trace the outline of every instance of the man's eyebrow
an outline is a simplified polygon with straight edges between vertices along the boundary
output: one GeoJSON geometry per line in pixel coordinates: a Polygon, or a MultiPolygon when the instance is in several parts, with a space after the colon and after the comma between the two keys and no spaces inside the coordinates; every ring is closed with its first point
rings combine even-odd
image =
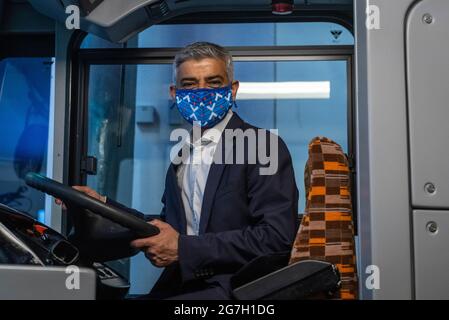
{"type": "Polygon", "coordinates": [[[186,78],[183,78],[182,77],[181,82],[184,81],[189,81],[198,82],[198,79],[194,77],[184,77],[186,78]]]}
{"type": "Polygon", "coordinates": [[[210,81],[215,79],[219,79],[223,81],[224,79],[224,77],[220,75],[215,75],[207,77],[206,76],[206,81],[210,81]]]}

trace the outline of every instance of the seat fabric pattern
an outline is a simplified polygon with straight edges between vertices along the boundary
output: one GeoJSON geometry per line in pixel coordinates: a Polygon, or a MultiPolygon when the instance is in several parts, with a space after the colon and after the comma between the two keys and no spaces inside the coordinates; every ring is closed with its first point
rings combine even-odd
{"type": "Polygon", "coordinates": [[[330,139],[322,137],[318,137],[313,139],[309,145],[309,157],[305,167],[306,209],[294,243],[289,263],[311,259],[325,261],[336,265],[341,275],[341,289],[331,297],[337,299],[357,299],[357,280],[351,195],[350,184],[350,172],[347,158],[340,145],[330,139]]]}

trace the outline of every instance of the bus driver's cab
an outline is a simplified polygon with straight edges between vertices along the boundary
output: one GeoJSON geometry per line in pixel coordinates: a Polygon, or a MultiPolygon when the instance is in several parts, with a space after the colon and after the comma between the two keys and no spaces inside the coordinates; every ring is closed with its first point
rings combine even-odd
{"type": "Polygon", "coordinates": [[[259,128],[276,131],[289,150],[298,191],[296,238],[289,253],[257,258],[238,270],[232,281],[234,299],[447,299],[449,257],[445,249],[449,232],[449,179],[446,160],[449,156],[449,133],[446,125],[449,69],[446,59],[449,52],[449,3],[445,0],[328,0],[201,1],[147,0],[119,1],[32,0],[24,1],[0,0],[0,284],[0,299],[117,299],[137,297],[149,293],[164,269],[153,266],[144,254],[126,244],[135,239],[157,235],[161,230],[146,222],[159,218],[166,176],[177,141],[171,135],[177,128],[189,129],[168,92],[173,80],[173,61],[179,49],[196,42],[216,43],[231,52],[234,63],[234,78],[240,80],[234,111],[247,122],[259,128]],[[87,186],[122,205],[114,206],[94,199],[68,186],[87,186]],[[63,199],[64,206],[56,205],[54,198],[63,199]],[[41,291],[43,285],[52,289],[41,291]]]}

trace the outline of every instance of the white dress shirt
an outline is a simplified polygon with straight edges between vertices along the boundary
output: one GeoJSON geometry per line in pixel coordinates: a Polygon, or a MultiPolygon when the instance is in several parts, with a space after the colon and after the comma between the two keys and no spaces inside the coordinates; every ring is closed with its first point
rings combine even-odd
{"type": "Polygon", "coordinates": [[[199,228],[203,198],[210,167],[217,146],[220,140],[221,135],[233,114],[232,110],[229,111],[223,120],[213,127],[204,131],[201,138],[193,143],[189,142],[190,146],[190,153],[187,161],[179,165],[177,172],[177,181],[180,189],[182,202],[185,210],[187,225],[187,235],[199,235],[199,228]]]}

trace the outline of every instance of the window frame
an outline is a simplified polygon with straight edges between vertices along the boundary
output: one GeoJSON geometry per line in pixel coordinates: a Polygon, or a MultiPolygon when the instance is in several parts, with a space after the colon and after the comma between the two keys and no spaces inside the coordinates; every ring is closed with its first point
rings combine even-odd
{"type": "Polygon", "coordinates": [[[271,10],[261,11],[233,11],[203,12],[189,13],[184,15],[173,17],[167,21],[163,21],[158,24],[188,24],[192,23],[197,24],[222,23],[267,23],[290,22],[327,22],[339,24],[354,34],[354,30],[353,5],[343,5],[339,4],[335,5],[328,4],[320,5],[316,5],[311,8],[310,5],[295,5],[295,9],[290,15],[276,15],[272,14],[271,10]]]}
{"type": "Polygon", "coordinates": [[[10,34],[0,34],[0,60],[15,57],[17,58],[22,57],[55,58],[55,35],[48,33],[38,34],[20,33],[18,34],[12,33],[10,34]]]}
{"type": "MultiPolygon", "coordinates": [[[[83,158],[87,156],[87,136],[88,114],[87,105],[90,65],[131,65],[154,64],[171,64],[174,56],[180,48],[134,48],[118,49],[80,49],[76,56],[77,67],[76,78],[71,80],[78,86],[72,88],[72,95],[70,119],[70,132],[69,137],[70,145],[68,179],[69,185],[84,185],[87,181],[87,175],[80,169],[83,158]]],[[[233,56],[235,61],[340,61],[346,61],[347,69],[347,93],[348,99],[347,114],[348,156],[352,173],[354,218],[357,216],[355,212],[356,205],[355,184],[355,139],[354,135],[355,115],[353,76],[354,47],[350,45],[343,46],[285,46],[227,47],[233,56]]],[[[70,227],[65,220],[64,226],[70,227]]],[[[71,229],[67,227],[66,232],[71,229]]]]}

